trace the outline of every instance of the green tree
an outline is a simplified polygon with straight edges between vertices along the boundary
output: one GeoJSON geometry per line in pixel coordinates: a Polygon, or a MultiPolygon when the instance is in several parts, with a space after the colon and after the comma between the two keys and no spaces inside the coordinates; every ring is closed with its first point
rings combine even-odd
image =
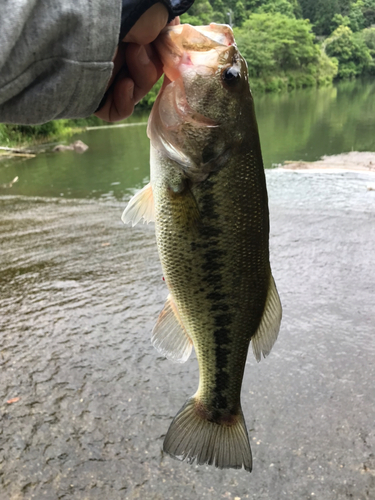
{"type": "Polygon", "coordinates": [[[367,68],[367,72],[373,75],[375,75],[375,28],[368,28],[357,34],[357,35],[365,44],[368,49],[370,55],[372,59],[368,67],[367,68]]]}
{"type": "Polygon", "coordinates": [[[194,25],[205,25],[209,24],[215,20],[214,11],[209,1],[207,0],[196,0],[192,6],[189,11],[181,16],[181,23],[188,23],[194,25]]]}
{"type": "Polygon", "coordinates": [[[362,31],[361,36],[364,42],[368,48],[373,58],[375,57],[375,27],[373,28],[368,28],[362,31]]]}
{"type": "Polygon", "coordinates": [[[302,9],[299,0],[289,0],[293,7],[294,13],[296,18],[302,18],[302,9]]]}
{"type": "Polygon", "coordinates": [[[302,11],[298,0],[243,0],[245,8],[248,13],[257,13],[268,12],[266,13],[277,12],[286,15],[290,17],[295,17],[299,18],[302,17],[302,11]]]}
{"type": "Polygon", "coordinates": [[[359,31],[365,28],[372,26],[375,22],[375,0],[356,0],[351,6],[349,14],[350,22],[350,26],[353,32],[359,31]]]}
{"type": "Polygon", "coordinates": [[[335,14],[340,12],[338,4],[338,0],[300,0],[300,4],[302,9],[303,17],[309,19],[312,24],[313,22],[315,33],[319,35],[328,35],[330,31],[331,20],[335,14]]]}
{"type": "Polygon", "coordinates": [[[210,3],[214,11],[224,12],[225,8],[225,6],[223,0],[210,0],[210,3]]]}
{"type": "Polygon", "coordinates": [[[339,26],[324,43],[325,50],[328,56],[337,58],[339,64],[338,75],[339,78],[351,78],[360,75],[366,71],[371,64],[372,60],[369,50],[364,41],[359,37],[355,37],[351,29],[346,26],[339,26]]]}
{"type": "Polygon", "coordinates": [[[275,14],[253,14],[244,24],[242,29],[235,30],[236,38],[240,49],[248,61],[250,71],[255,70],[254,74],[257,76],[263,71],[260,64],[256,71],[253,65],[253,60],[258,60],[260,63],[264,55],[266,55],[267,66],[266,71],[273,69],[299,69],[311,63],[316,62],[319,56],[319,49],[314,43],[314,36],[311,32],[311,26],[309,22],[304,20],[297,20],[277,13],[275,14]],[[259,53],[258,57],[255,57],[255,52],[259,53]]]}
{"type": "Polygon", "coordinates": [[[243,2],[239,0],[236,3],[234,13],[234,25],[240,27],[242,26],[247,16],[243,2]]]}
{"type": "Polygon", "coordinates": [[[270,27],[269,19],[271,16],[264,14],[254,14],[244,23],[243,27],[234,29],[235,36],[238,46],[248,63],[249,76],[258,78],[269,74],[276,69],[277,63],[275,58],[273,41],[268,38],[270,27]]]}
{"type": "Polygon", "coordinates": [[[224,0],[210,0],[210,3],[213,9],[213,21],[219,23],[224,24],[228,22],[227,13],[228,9],[226,5],[223,1],[224,0]]]}
{"type": "Polygon", "coordinates": [[[309,19],[314,26],[314,32],[318,35],[328,35],[331,33],[332,21],[336,13],[344,16],[348,16],[350,12],[352,3],[353,0],[299,0],[303,17],[309,19]]]}
{"type": "Polygon", "coordinates": [[[350,24],[350,20],[348,16],[344,16],[341,14],[335,14],[331,22],[331,32],[335,31],[339,26],[349,26],[350,24]]]}
{"type": "Polygon", "coordinates": [[[337,68],[335,64],[322,54],[319,48],[314,42],[315,36],[311,31],[312,25],[306,20],[300,20],[288,17],[278,13],[270,14],[252,14],[241,28],[234,28],[235,37],[238,45],[248,64],[250,78],[263,80],[266,84],[266,89],[272,90],[276,79],[278,88],[285,86],[294,87],[311,85],[332,79],[336,75],[337,68]]]}
{"type": "Polygon", "coordinates": [[[366,27],[370,27],[375,25],[375,0],[363,0],[363,5],[364,3],[363,10],[365,21],[365,25],[366,27]]]}
{"type": "Polygon", "coordinates": [[[256,12],[261,13],[278,13],[292,18],[295,17],[296,9],[295,10],[296,5],[288,0],[273,0],[271,1],[265,2],[260,6],[256,10],[256,12]]]}
{"type": "Polygon", "coordinates": [[[363,3],[362,1],[358,1],[354,3],[353,3],[350,10],[349,15],[350,24],[349,25],[352,31],[355,32],[362,30],[365,26],[365,19],[363,13],[363,3]]]}

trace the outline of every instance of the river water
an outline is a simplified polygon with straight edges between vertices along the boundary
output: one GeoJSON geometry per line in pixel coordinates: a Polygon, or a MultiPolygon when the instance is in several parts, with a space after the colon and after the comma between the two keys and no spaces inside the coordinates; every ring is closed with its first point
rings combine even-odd
{"type": "MultiPolygon", "coordinates": [[[[254,456],[254,472],[195,467],[162,455],[162,440],[174,415],[197,387],[198,374],[195,356],[184,365],[174,365],[157,354],[150,343],[150,333],[167,294],[158,259],[152,224],[126,228],[119,219],[130,195],[148,181],[148,142],[145,125],[90,131],[77,136],[90,146],[86,154],[49,153],[27,160],[0,164],[0,185],[19,177],[14,187],[0,190],[0,500],[37,499],[252,499],[375,499],[375,431],[374,426],[375,334],[375,192],[366,188],[375,182],[375,176],[363,173],[300,173],[269,169],[267,173],[271,219],[271,262],[285,312],[279,337],[270,356],[258,364],[249,353],[243,387],[242,402],[254,456]]],[[[315,160],[322,155],[354,150],[375,151],[375,83],[349,83],[338,87],[257,98],[257,112],[266,168],[287,160],[315,160]]]]}

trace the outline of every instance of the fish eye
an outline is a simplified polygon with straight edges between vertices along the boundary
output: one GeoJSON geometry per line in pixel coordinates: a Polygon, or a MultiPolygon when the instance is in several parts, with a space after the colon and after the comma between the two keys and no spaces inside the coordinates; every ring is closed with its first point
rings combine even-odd
{"type": "Polygon", "coordinates": [[[240,73],[239,69],[234,66],[231,66],[223,71],[222,76],[224,82],[231,85],[240,80],[240,73]]]}

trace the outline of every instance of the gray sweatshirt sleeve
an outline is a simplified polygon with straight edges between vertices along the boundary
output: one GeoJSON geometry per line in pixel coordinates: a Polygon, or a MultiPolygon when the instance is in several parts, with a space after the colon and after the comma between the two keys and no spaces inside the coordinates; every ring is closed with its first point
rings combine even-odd
{"type": "Polygon", "coordinates": [[[113,69],[112,59],[119,40],[122,0],[0,0],[0,122],[11,123],[34,124],[46,122],[52,119],[82,117],[91,115],[98,106],[104,93],[113,69]]]}

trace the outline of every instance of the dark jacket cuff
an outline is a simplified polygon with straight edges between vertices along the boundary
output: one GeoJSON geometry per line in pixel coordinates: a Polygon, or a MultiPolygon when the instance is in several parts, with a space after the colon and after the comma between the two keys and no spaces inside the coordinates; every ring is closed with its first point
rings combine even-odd
{"type": "Polygon", "coordinates": [[[119,40],[122,40],[138,20],[150,7],[159,2],[164,4],[168,10],[169,14],[168,22],[170,22],[177,16],[181,15],[189,9],[194,2],[194,0],[145,0],[141,1],[137,0],[122,0],[121,27],[119,40]]]}

